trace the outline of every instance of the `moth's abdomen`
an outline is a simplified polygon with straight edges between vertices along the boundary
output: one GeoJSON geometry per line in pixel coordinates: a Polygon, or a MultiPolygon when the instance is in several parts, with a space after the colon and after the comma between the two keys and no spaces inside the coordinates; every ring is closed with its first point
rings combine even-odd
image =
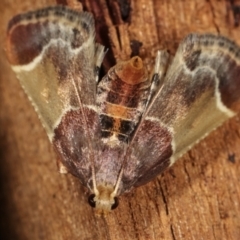
{"type": "Polygon", "coordinates": [[[100,111],[101,129],[101,136],[106,139],[109,138],[109,142],[116,138],[120,141],[127,142],[134,130],[145,108],[151,82],[148,78],[146,70],[140,57],[134,57],[127,62],[122,62],[111,68],[107,74],[98,85],[97,98],[97,103],[100,111]]]}

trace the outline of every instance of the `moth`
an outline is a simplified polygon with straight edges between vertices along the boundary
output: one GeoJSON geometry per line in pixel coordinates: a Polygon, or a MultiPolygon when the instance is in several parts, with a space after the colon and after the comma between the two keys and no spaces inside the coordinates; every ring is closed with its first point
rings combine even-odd
{"type": "Polygon", "coordinates": [[[119,62],[109,70],[105,77],[98,79],[98,73],[105,54],[104,47],[95,42],[94,20],[91,14],[87,12],[77,12],[63,6],[55,6],[15,16],[9,23],[7,31],[6,52],[11,66],[37,113],[58,156],[58,166],[61,173],[70,173],[80,179],[81,183],[90,190],[89,203],[101,213],[108,212],[118,206],[118,196],[150,181],[169,167],[181,156],[210,132],[216,128],[239,111],[240,87],[240,48],[233,42],[224,37],[210,34],[190,34],[181,42],[174,58],[170,61],[169,54],[163,50],[157,52],[152,74],[148,74],[146,67],[140,57],[136,56],[127,61],[119,62]]]}

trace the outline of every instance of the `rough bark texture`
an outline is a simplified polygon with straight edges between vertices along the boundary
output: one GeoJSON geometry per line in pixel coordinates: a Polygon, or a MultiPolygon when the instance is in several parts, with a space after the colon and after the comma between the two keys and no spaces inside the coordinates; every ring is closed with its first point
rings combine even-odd
{"type": "MultiPolygon", "coordinates": [[[[6,59],[4,48],[4,42],[7,23],[12,16],[20,12],[57,3],[53,0],[49,1],[45,0],[0,0],[1,13],[0,22],[0,145],[0,191],[1,239],[16,239],[20,240],[31,239],[117,239],[229,239],[240,239],[240,140],[239,115],[215,131],[183,157],[170,169],[161,176],[148,184],[135,190],[127,195],[121,197],[119,207],[106,217],[97,217],[86,201],[87,195],[86,191],[76,179],[70,175],[59,175],[55,163],[55,155],[37,116],[19,84],[6,59]]],[[[110,49],[104,63],[105,70],[115,62],[114,58],[127,58],[138,53],[150,67],[152,67],[157,49],[166,48],[173,54],[181,39],[190,32],[204,32],[220,33],[234,40],[240,45],[240,29],[237,25],[238,13],[237,8],[231,9],[231,4],[226,1],[208,0],[204,1],[194,0],[131,0],[85,0],[83,3],[84,9],[93,12],[96,18],[97,39],[110,49]]]]}

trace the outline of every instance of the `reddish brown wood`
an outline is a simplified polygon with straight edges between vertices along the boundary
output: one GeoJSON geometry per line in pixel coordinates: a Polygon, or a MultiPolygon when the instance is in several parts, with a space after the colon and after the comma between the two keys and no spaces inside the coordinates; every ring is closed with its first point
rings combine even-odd
{"type": "MultiPolygon", "coordinates": [[[[1,12],[0,23],[0,127],[0,178],[1,196],[0,200],[1,220],[1,238],[8,239],[136,239],[240,239],[240,140],[239,115],[215,131],[183,157],[169,170],[150,183],[120,198],[120,207],[106,217],[97,217],[87,203],[87,193],[78,181],[70,175],[61,175],[57,172],[55,155],[44,131],[32,107],[20,86],[6,59],[4,44],[5,33],[8,20],[17,13],[56,3],[52,1],[42,0],[37,1],[29,0],[1,0],[0,5],[1,12]]],[[[96,18],[97,36],[98,41],[110,48],[104,65],[105,69],[114,64],[114,58],[123,59],[130,57],[134,53],[138,52],[147,64],[152,67],[157,49],[167,48],[173,54],[181,39],[190,32],[207,32],[220,33],[240,43],[240,28],[235,26],[233,15],[228,2],[213,0],[206,1],[192,0],[187,1],[181,0],[132,0],[130,13],[124,8],[122,19],[118,2],[124,3],[129,1],[84,0],[83,5],[84,9],[93,12],[96,18]]]]}

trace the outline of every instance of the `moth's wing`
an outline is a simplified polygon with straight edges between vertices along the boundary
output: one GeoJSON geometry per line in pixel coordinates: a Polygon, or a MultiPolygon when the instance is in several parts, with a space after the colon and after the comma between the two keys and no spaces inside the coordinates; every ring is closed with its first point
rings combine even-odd
{"type": "Polygon", "coordinates": [[[163,87],[155,95],[145,114],[142,122],[139,126],[133,139],[130,150],[131,154],[127,160],[122,180],[123,182],[123,191],[127,190],[132,186],[138,186],[146,183],[156,176],[173,163],[196,143],[221,124],[230,117],[234,116],[239,109],[240,89],[240,49],[236,44],[225,38],[212,35],[200,35],[192,34],[185,38],[179,47],[175,57],[167,72],[163,87]]]}
{"type": "MultiPolygon", "coordinates": [[[[94,40],[95,34],[93,17],[89,13],[83,12],[76,12],[62,6],[51,7],[17,16],[12,19],[9,23],[7,35],[7,50],[8,58],[22,85],[33,105],[47,132],[49,138],[53,143],[58,152],[60,157],[65,165],[72,174],[79,175],[75,168],[80,167],[86,162],[86,175],[89,171],[89,154],[83,154],[83,148],[89,147],[90,142],[89,137],[94,134],[98,125],[98,118],[94,108],[96,93],[96,68],[100,65],[104,55],[102,46],[96,45],[94,40]]],[[[79,176],[82,180],[84,176],[79,176]]]]}

